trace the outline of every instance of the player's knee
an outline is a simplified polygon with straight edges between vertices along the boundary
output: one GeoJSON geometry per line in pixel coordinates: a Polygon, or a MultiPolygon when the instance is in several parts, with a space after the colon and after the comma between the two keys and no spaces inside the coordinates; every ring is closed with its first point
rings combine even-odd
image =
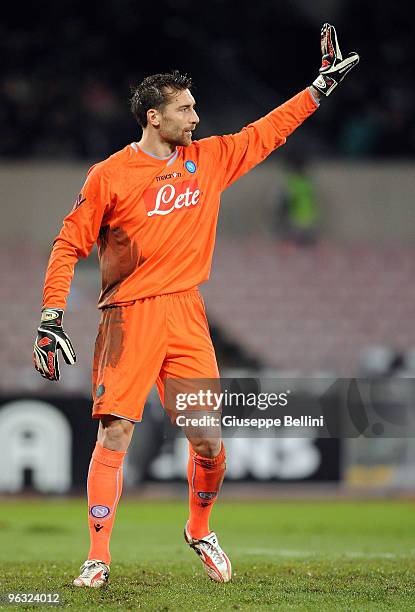
{"type": "Polygon", "coordinates": [[[221,440],[217,438],[211,439],[204,439],[192,440],[191,443],[193,450],[199,455],[203,457],[209,458],[213,458],[217,456],[220,452],[221,448],[221,440]]]}
{"type": "Polygon", "coordinates": [[[123,452],[127,450],[131,439],[134,427],[134,423],[131,422],[124,419],[105,417],[101,419],[98,432],[98,441],[103,447],[108,449],[123,452]]]}

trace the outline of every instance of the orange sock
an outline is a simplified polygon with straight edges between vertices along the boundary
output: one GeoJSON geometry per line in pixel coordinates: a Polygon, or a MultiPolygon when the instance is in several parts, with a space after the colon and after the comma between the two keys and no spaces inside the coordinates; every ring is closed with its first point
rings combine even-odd
{"type": "Polygon", "coordinates": [[[90,537],[90,547],[88,559],[99,559],[109,565],[111,559],[109,548],[109,544],[117,506],[122,491],[123,469],[123,462],[126,452],[120,452],[106,449],[97,442],[91,458],[87,482],[88,498],[88,517],[90,537]]]}
{"type": "Polygon", "coordinates": [[[190,515],[188,525],[188,531],[192,537],[199,539],[205,536],[209,533],[209,519],[212,508],[221,487],[224,478],[226,466],[226,455],[223,443],[220,452],[215,458],[206,458],[196,454],[189,444],[188,476],[189,490],[189,507],[190,515]]]}

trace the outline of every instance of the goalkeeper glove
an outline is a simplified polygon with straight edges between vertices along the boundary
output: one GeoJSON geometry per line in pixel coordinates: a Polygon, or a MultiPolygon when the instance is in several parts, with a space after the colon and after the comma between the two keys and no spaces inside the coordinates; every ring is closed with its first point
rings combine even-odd
{"type": "Polygon", "coordinates": [[[58,349],[60,349],[67,364],[74,364],[76,360],[76,356],[71,341],[62,328],[62,322],[64,310],[56,308],[45,308],[42,312],[40,324],[34,346],[34,353],[33,357],[35,368],[45,378],[56,381],[60,379],[60,375],[58,355],[58,349]]]}
{"type": "Polygon", "coordinates": [[[344,59],[338,44],[336,31],[333,25],[325,23],[321,30],[321,39],[322,65],[319,71],[320,73],[316,80],[313,82],[313,86],[324,96],[328,96],[334,89],[344,78],[352,68],[358,64],[360,58],[356,52],[352,52],[344,59]]]}

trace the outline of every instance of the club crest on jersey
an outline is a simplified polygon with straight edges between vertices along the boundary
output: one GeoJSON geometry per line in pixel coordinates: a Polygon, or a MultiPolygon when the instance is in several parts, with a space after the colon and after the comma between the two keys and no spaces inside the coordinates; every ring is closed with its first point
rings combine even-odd
{"type": "Polygon", "coordinates": [[[191,160],[187,160],[185,163],[185,168],[187,169],[189,173],[193,174],[195,173],[197,168],[195,162],[194,162],[191,160]]]}
{"type": "Polygon", "coordinates": [[[175,211],[182,210],[192,209],[200,204],[200,191],[198,185],[197,179],[192,179],[173,184],[165,184],[159,188],[153,188],[146,191],[143,196],[148,217],[156,215],[165,216],[175,211]]]}

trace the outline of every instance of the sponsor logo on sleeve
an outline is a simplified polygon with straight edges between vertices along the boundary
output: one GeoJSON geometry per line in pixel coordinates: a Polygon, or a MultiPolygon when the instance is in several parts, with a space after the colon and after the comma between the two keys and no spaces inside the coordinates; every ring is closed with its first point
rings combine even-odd
{"type": "Polygon", "coordinates": [[[86,202],[86,197],[83,197],[81,192],[76,198],[73,205],[72,211],[75,211],[85,200],[86,202]]]}

